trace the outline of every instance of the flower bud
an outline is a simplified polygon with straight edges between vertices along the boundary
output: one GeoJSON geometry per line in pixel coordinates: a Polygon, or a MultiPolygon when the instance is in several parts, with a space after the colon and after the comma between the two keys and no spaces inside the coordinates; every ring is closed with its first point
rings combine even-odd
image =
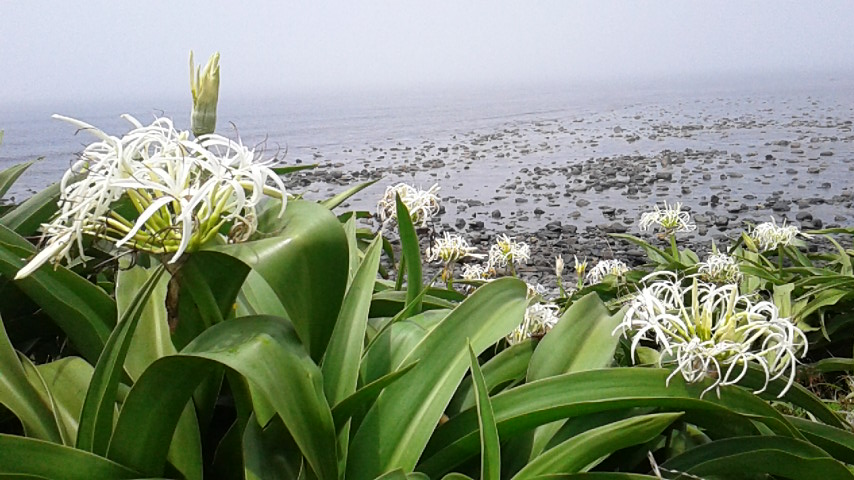
{"type": "Polygon", "coordinates": [[[195,137],[213,133],[216,125],[216,112],[220,79],[219,72],[219,53],[213,53],[203,70],[194,64],[193,55],[191,50],[190,55],[190,79],[193,102],[193,108],[191,116],[191,129],[195,137]]]}

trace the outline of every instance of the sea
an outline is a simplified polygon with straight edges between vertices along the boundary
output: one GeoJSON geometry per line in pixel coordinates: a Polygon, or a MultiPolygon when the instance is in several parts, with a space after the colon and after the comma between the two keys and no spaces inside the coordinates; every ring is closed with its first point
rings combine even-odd
{"type": "MultiPolygon", "coordinates": [[[[388,184],[409,179],[422,183],[445,180],[445,193],[460,198],[478,198],[514,209],[520,206],[501,189],[516,193],[520,169],[569,164],[624,155],[657,156],[664,150],[677,152],[718,150],[730,154],[764,157],[764,149],[775,142],[807,142],[819,132],[822,143],[831,141],[835,164],[854,156],[850,119],[854,119],[854,76],[849,72],[790,72],[786,73],[737,74],[588,81],[555,81],[510,85],[476,85],[346,91],[262,96],[249,92],[244,96],[233,92],[221,95],[218,112],[218,133],[235,138],[287,164],[314,164],[347,172],[343,179],[359,179],[354,173],[366,170],[386,171],[387,179],[368,193],[375,196],[388,184]],[[415,163],[442,160],[440,167],[419,169],[415,163]],[[468,155],[455,155],[454,145],[462,146],[468,155]],[[504,142],[488,143],[504,134],[504,142]],[[498,155],[508,161],[491,161],[498,155]]],[[[191,102],[188,91],[185,99],[130,98],[119,101],[77,99],[49,104],[26,100],[11,106],[0,106],[0,130],[5,131],[0,150],[0,170],[21,162],[37,160],[6,197],[16,202],[58,180],[84,147],[97,139],[50,115],[57,113],[84,121],[118,137],[131,127],[119,117],[126,112],[144,123],[162,115],[171,117],[179,128],[188,129],[191,102]]],[[[848,166],[831,172],[833,194],[852,186],[848,166]]],[[[308,195],[323,196],[337,187],[323,180],[318,186],[306,187],[308,195]]],[[[366,208],[375,199],[355,203],[366,208]]]]}

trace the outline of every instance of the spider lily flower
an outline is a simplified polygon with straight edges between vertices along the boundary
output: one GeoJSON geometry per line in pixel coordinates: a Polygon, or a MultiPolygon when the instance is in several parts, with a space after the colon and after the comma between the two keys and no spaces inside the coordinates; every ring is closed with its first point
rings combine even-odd
{"type": "Polygon", "coordinates": [[[517,242],[513,239],[509,238],[506,234],[502,234],[497,238],[496,243],[491,246],[488,255],[488,264],[492,267],[498,267],[502,268],[510,266],[511,270],[514,266],[520,266],[527,263],[530,258],[530,249],[529,245],[523,242],[517,242]]]}
{"type": "Polygon", "coordinates": [[[754,302],[751,297],[739,293],[737,284],[729,284],[721,286],[705,283],[694,277],[689,286],[684,287],[678,276],[671,272],[656,272],[644,278],[645,287],[639,291],[631,302],[623,320],[613,333],[620,331],[631,340],[631,354],[633,358],[640,341],[647,340],[655,342],[667,356],[662,355],[659,363],[672,362],[676,368],[668,378],[668,382],[679,372],[689,384],[709,377],[714,381],[702,394],[721,386],[737,384],[747,373],[749,363],[757,364],[764,372],[765,383],[756,393],[764,391],[770,381],[788,376],[788,383],[779,396],[784,395],[794,381],[798,359],[807,353],[808,343],[805,334],[787,318],[781,318],[776,305],[767,301],[754,302]]]}
{"type": "Polygon", "coordinates": [[[657,225],[665,234],[693,232],[697,227],[691,221],[689,213],[681,210],[682,204],[678,202],[673,205],[668,205],[665,200],[663,209],[656,204],[653,211],[644,213],[642,215],[639,222],[640,230],[647,231],[657,225]]]}
{"type": "Polygon", "coordinates": [[[53,115],[91,133],[102,140],[87,146],[79,160],[62,176],[58,211],[50,223],[42,225],[44,249],[16,274],[16,279],[25,277],[46,262],[58,263],[64,258],[70,261],[73,247],[82,255],[84,236],[109,241],[119,250],[135,250],[158,254],[171,254],[168,263],[174,263],[186,252],[191,252],[213,239],[225,226],[230,225],[228,236],[231,241],[244,241],[255,232],[257,225],[256,207],[266,194],[282,200],[280,215],[284,212],[287,196],[283,182],[269,167],[270,161],[256,161],[255,153],[238,142],[216,135],[205,135],[196,142],[189,139],[189,132],[176,130],[169,118],[158,118],[150,126],[142,126],[134,117],[124,116],[135,128],[121,138],[113,137],[81,121],[53,115]],[[137,215],[126,218],[113,207],[120,199],[126,199],[137,215]]]}
{"type": "Polygon", "coordinates": [[[559,319],[557,314],[559,311],[559,306],[549,303],[538,303],[528,307],[525,312],[523,322],[511,332],[506,338],[507,342],[511,345],[517,344],[522,342],[529,338],[540,338],[550,331],[557,323],[559,319]]]}
{"type": "Polygon", "coordinates": [[[453,264],[466,257],[482,258],[483,255],[475,253],[476,249],[469,245],[468,241],[462,236],[445,232],[442,237],[436,239],[432,247],[428,249],[428,262],[441,261],[447,265],[453,264]]]}
{"type": "Polygon", "coordinates": [[[791,245],[796,236],[801,233],[797,226],[789,225],[785,225],[785,219],[781,225],[777,225],[775,219],[772,217],[771,221],[761,223],[755,226],[749,235],[760,251],[766,251],[775,249],[779,246],[787,246],[791,245]]]}
{"type": "Polygon", "coordinates": [[[489,267],[484,265],[476,264],[467,264],[463,266],[462,274],[461,275],[464,280],[472,281],[473,280],[487,280],[491,277],[492,273],[489,267]]]}
{"type": "Polygon", "coordinates": [[[426,227],[429,220],[436,216],[440,209],[440,200],[437,194],[439,187],[437,183],[427,190],[420,190],[403,182],[396,185],[387,187],[386,191],[377,206],[377,213],[384,227],[389,224],[395,222],[397,217],[396,196],[400,196],[402,203],[407,207],[414,225],[418,227],[426,227]]]}
{"type": "MultiPolygon", "coordinates": [[[[611,275],[618,277],[620,277],[629,271],[628,267],[623,261],[615,259],[610,259],[608,260],[601,260],[587,273],[586,282],[590,285],[598,284],[603,281],[606,276],[611,275]]],[[[583,263],[584,268],[579,269],[577,266],[576,270],[582,272],[578,274],[581,275],[586,267],[586,262],[583,263]]]]}
{"type": "Polygon", "coordinates": [[[702,280],[710,283],[721,284],[731,284],[738,283],[741,279],[742,275],[738,264],[735,258],[724,253],[713,253],[707,257],[706,261],[699,263],[697,273],[702,280]]]}
{"type": "Polygon", "coordinates": [[[215,130],[217,115],[217,107],[220,78],[219,63],[220,56],[218,52],[213,54],[208,61],[203,70],[194,64],[193,55],[191,50],[190,55],[190,82],[193,101],[193,107],[191,115],[191,129],[195,137],[199,137],[203,135],[212,134],[215,130]]]}

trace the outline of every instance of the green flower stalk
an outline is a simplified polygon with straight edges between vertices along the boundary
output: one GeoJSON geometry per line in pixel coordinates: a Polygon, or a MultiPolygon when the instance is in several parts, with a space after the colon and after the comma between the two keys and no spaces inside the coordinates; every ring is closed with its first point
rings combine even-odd
{"type": "Polygon", "coordinates": [[[211,134],[215,131],[217,116],[216,111],[217,107],[220,78],[219,61],[220,56],[218,52],[213,54],[208,61],[203,70],[194,64],[193,54],[191,50],[190,55],[190,81],[193,100],[193,108],[191,116],[191,128],[193,135],[197,138],[203,135],[211,134]]]}

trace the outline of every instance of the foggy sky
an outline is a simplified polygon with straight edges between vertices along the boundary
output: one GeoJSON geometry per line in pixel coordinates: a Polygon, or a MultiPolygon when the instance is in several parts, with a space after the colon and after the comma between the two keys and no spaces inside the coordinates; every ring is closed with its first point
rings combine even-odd
{"type": "Polygon", "coordinates": [[[222,53],[222,94],[266,95],[361,88],[412,88],[433,85],[513,84],[744,72],[854,71],[854,2],[734,1],[695,2],[687,1],[419,1],[265,2],[205,1],[89,1],[58,1],[0,2],[0,109],[4,102],[166,97],[181,98],[189,95],[188,51],[194,48],[198,62],[217,50],[222,53]]]}

